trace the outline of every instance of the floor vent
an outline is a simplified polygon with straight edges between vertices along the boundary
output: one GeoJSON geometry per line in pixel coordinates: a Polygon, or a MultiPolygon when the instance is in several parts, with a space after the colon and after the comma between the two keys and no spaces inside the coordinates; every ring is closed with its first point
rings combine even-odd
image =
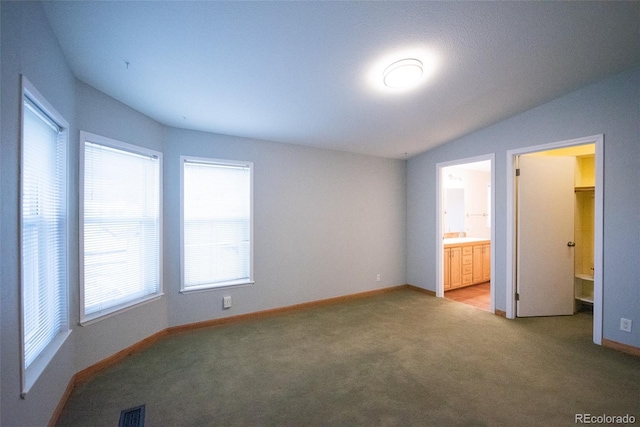
{"type": "Polygon", "coordinates": [[[121,411],[119,423],[118,427],[144,427],[145,405],[142,405],[137,407],[132,408],[121,411]]]}

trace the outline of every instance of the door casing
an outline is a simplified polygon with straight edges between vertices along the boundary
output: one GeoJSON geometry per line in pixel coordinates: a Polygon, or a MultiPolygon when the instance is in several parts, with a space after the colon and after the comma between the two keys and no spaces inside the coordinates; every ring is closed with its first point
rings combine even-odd
{"type": "Polygon", "coordinates": [[[594,238],[594,282],[593,327],[593,342],[602,345],[603,313],[603,249],[604,175],[604,134],[585,137],[545,144],[507,151],[506,168],[506,198],[507,204],[506,211],[507,215],[506,244],[506,318],[515,319],[516,269],[516,182],[515,173],[516,157],[520,155],[566,147],[590,144],[595,144],[595,205],[594,238]]]}
{"type": "Polygon", "coordinates": [[[435,240],[436,244],[436,297],[444,298],[444,260],[443,225],[444,222],[442,217],[443,213],[444,199],[443,197],[444,191],[442,179],[442,169],[446,167],[454,166],[483,161],[490,161],[491,165],[491,253],[491,265],[490,269],[492,277],[490,283],[490,312],[495,313],[495,292],[493,279],[495,270],[495,174],[495,154],[491,154],[445,162],[436,163],[436,187],[437,191],[436,198],[436,236],[435,240]]]}

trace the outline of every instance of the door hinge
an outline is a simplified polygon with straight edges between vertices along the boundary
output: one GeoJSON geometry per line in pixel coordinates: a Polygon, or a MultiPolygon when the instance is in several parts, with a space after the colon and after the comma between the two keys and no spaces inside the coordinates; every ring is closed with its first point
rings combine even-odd
{"type": "Polygon", "coordinates": [[[515,171],[515,175],[518,176],[520,176],[520,168],[517,168],[515,171]]]}
{"type": "Polygon", "coordinates": [[[515,296],[515,300],[518,301],[519,301],[520,298],[519,293],[516,293],[515,296]]]}

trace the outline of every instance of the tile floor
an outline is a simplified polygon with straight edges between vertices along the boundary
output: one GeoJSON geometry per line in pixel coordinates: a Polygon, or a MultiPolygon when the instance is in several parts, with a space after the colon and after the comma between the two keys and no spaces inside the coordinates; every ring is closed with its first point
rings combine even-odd
{"type": "Polygon", "coordinates": [[[480,284],[466,287],[452,290],[445,292],[445,298],[470,305],[482,309],[486,311],[490,311],[490,282],[480,284]]]}

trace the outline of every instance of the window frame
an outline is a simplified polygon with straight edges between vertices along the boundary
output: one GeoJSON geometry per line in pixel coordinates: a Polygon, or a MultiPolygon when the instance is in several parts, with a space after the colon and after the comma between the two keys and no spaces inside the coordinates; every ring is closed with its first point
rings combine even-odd
{"type": "Polygon", "coordinates": [[[69,265],[70,261],[69,250],[70,246],[69,213],[70,209],[69,194],[70,173],[69,162],[69,124],[23,74],[21,80],[20,121],[20,174],[19,183],[20,187],[18,211],[19,225],[19,248],[20,302],[19,306],[20,316],[20,365],[21,397],[26,399],[26,395],[55,356],[71,333],[69,311],[69,265]],[[26,221],[24,217],[23,206],[25,191],[25,119],[24,110],[27,104],[27,100],[37,108],[41,114],[58,127],[59,134],[58,139],[62,138],[64,146],[62,155],[64,164],[62,174],[64,181],[61,186],[64,193],[61,207],[64,209],[64,263],[60,266],[64,271],[64,286],[62,298],[65,306],[61,308],[63,323],[55,336],[43,347],[32,362],[26,367],[25,329],[26,325],[25,318],[26,314],[24,305],[26,296],[24,253],[24,243],[23,229],[26,221]]]}
{"type": "Polygon", "coordinates": [[[79,301],[80,325],[85,326],[159,299],[164,296],[163,279],[163,156],[161,152],[144,147],[127,143],[85,131],[80,131],[79,149],[80,151],[79,162],[79,301]],[[158,286],[157,292],[133,299],[99,311],[95,313],[86,314],[85,305],[85,257],[84,253],[85,245],[85,199],[84,195],[85,173],[85,142],[104,146],[109,148],[143,156],[156,156],[158,163],[158,286]]]}
{"type": "Polygon", "coordinates": [[[254,162],[192,156],[180,156],[180,264],[181,268],[180,289],[180,293],[190,293],[247,286],[251,286],[255,283],[254,272],[254,162]],[[185,252],[185,217],[184,213],[185,197],[185,163],[197,163],[233,167],[246,167],[249,171],[249,277],[246,279],[224,281],[192,286],[186,286],[185,252]]]}

